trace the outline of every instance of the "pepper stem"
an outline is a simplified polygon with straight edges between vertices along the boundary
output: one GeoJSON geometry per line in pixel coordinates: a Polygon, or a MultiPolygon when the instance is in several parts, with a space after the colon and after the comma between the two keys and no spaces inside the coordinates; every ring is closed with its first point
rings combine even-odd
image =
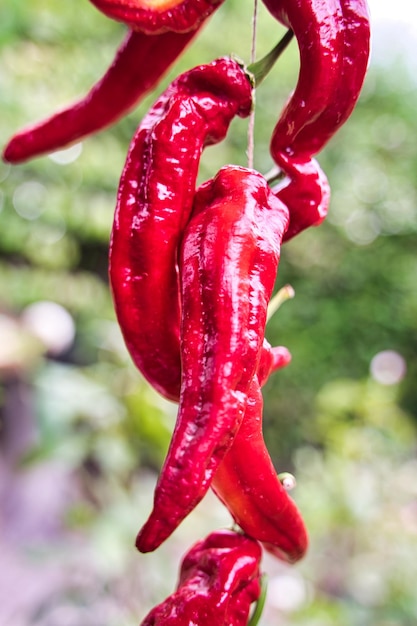
{"type": "Polygon", "coordinates": [[[264,177],[270,186],[275,183],[279,182],[285,178],[285,173],[277,166],[273,166],[270,171],[265,174],[264,177]]]}
{"type": "Polygon", "coordinates": [[[288,30],[278,43],[268,54],[258,61],[250,64],[247,68],[248,72],[252,75],[256,88],[260,84],[272,68],[274,64],[293,38],[294,34],[292,30],[288,30]]]}
{"type": "Polygon", "coordinates": [[[295,291],[291,285],[287,284],[278,291],[269,302],[267,310],[267,320],[268,322],[275,313],[286,300],[291,299],[295,296],[295,291]]]}
{"type": "Polygon", "coordinates": [[[264,607],[266,599],[267,587],[267,575],[263,574],[260,579],[261,591],[260,596],[256,604],[255,609],[248,623],[248,626],[257,626],[262,614],[264,607]]]}

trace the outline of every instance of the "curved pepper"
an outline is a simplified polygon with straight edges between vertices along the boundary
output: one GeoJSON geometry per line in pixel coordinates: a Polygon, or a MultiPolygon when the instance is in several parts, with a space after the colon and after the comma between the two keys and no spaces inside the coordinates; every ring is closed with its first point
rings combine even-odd
{"type": "Polygon", "coordinates": [[[286,149],[292,154],[308,150],[311,157],[311,142],[317,142],[316,132],[319,129],[310,127],[329,106],[338,77],[343,43],[343,27],[340,0],[267,0],[262,0],[275,19],[293,31],[298,43],[300,54],[300,70],[296,87],[275,128],[273,137],[279,144],[276,149],[273,144],[273,153],[286,149]]]}
{"type": "Polygon", "coordinates": [[[24,129],[11,138],[3,153],[3,159],[14,164],[61,148],[108,126],[125,114],[150,90],[154,87],[159,79],[168,69],[196,34],[192,32],[184,34],[172,33],[150,36],[130,30],[118,51],[112,64],[103,77],[93,87],[83,99],[45,120],[24,129]]]}
{"type": "Polygon", "coordinates": [[[291,354],[287,348],[283,346],[272,347],[266,339],[264,339],[263,346],[256,374],[260,385],[263,386],[267,381],[271,373],[288,365],[292,359],[291,354]]]}
{"type": "MultiPolygon", "coordinates": [[[[341,61],[338,66],[338,79],[335,86],[328,106],[320,118],[320,129],[316,127],[317,135],[311,144],[315,154],[319,151],[350,116],[358,99],[364,80],[368,65],[370,49],[370,21],[368,8],[366,0],[339,0],[343,18],[342,23],[343,44],[341,61]]],[[[275,133],[279,136],[279,127],[275,133]]],[[[278,147],[280,141],[276,139],[278,147]]]]}
{"type": "Polygon", "coordinates": [[[229,450],[224,457],[213,479],[212,489],[229,510],[237,524],[250,536],[261,542],[273,555],[290,562],[295,562],[304,555],[308,544],[307,533],[301,516],[294,502],[289,496],[280,482],[263,439],[262,428],[262,414],[263,400],[259,381],[255,375],[250,387],[244,418],[229,450]]]}
{"type": "Polygon", "coordinates": [[[369,21],[366,0],[264,0],[264,4],[276,19],[293,30],[298,42],[300,51],[300,71],[297,85],[274,130],[271,142],[271,153],[275,162],[289,178],[273,190],[290,209],[290,225],[284,239],[290,238],[308,226],[319,224],[326,217],[330,195],[329,185],[325,176],[312,156],[318,152],[350,115],[359,95],[366,71],[369,53],[369,21]]]}
{"type": "Polygon", "coordinates": [[[259,569],[262,553],[259,543],[242,534],[227,530],[213,532],[204,540],[199,542],[188,551],[182,562],[177,590],[163,602],[152,610],[140,625],[143,626],[215,626],[246,626],[251,604],[259,599],[260,591],[260,574],[259,569]]]}
{"type": "Polygon", "coordinates": [[[132,142],[122,176],[110,245],[110,278],[116,312],[128,349],[135,363],[146,379],[166,398],[178,401],[181,382],[181,368],[179,338],[180,313],[177,259],[179,241],[191,213],[201,152],[206,145],[217,143],[225,137],[229,124],[235,115],[248,116],[252,101],[252,88],[247,76],[238,63],[229,58],[223,58],[204,66],[197,67],[177,78],[157,101],[141,124],[132,142]]]}
{"type": "Polygon", "coordinates": [[[230,446],[242,420],[246,404],[248,390],[262,355],[267,307],[274,286],[280,254],[280,244],[288,223],[288,210],[272,193],[263,177],[255,171],[235,166],[228,166],[221,169],[214,179],[202,185],[196,193],[192,217],[185,231],[181,246],[180,263],[182,315],[181,335],[182,383],[178,416],[170,447],[155,490],[153,512],[138,535],[136,545],[141,552],[153,551],[170,535],[184,518],[192,511],[208,490],[214,473],[230,446]]]}
{"type": "Polygon", "coordinates": [[[315,159],[288,155],[282,152],[274,157],[275,161],[288,176],[272,189],[278,198],[290,209],[290,224],[284,237],[284,241],[288,240],[310,226],[318,226],[326,217],[330,201],[331,190],[326,176],[318,163],[315,159]]]}
{"type": "Polygon", "coordinates": [[[319,152],[352,112],[360,92],[368,64],[370,31],[366,0],[300,0],[296,3],[292,0],[263,0],[265,5],[276,19],[293,30],[298,42],[300,51],[300,71],[296,88],[275,127],[271,141],[271,151],[273,155],[282,152],[292,155],[310,157],[319,152]]]}
{"type": "Polygon", "coordinates": [[[152,34],[170,31],[184,33],[195,29],[212,13],[221,5],[224,0],[90,0],[100,11],[109,17],[124,23],[147,34],[152,34]]]}

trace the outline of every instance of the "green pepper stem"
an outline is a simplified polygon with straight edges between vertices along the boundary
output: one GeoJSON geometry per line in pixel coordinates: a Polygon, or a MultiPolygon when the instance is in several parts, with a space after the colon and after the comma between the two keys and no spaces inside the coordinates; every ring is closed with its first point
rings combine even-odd
{"type": "Polygon", "coordinates": [[[268,54],[258,61],[250,64],[247,68],[248,72],[252,75],[256,88],[260,84],[272,68],[279,57],[286,48],[292,39],[294,34],[292,30],[288,30],[278,43],[268,54]]]}
{"type": "Polygon", "coordinates": [[[261,591],[260,596],[256,604],[255,609],[248,623],[248,626],[257,626],[262,614],[265,605],[267,589],[267,575],[263,574],[260,579],[261,591]]]}
{"type": "Polygon", "coordinates": [[[284,302],[294,297],[295,295],[295,291],[291,285],[287,284],[278,291],[269,302],[267,312],[267,320],[268,322],[271,318],[284,302]]]}
{"type": "Polygon", "coordinates": [[[279,182],[285,178],[285,173],[277,166],[273,166],[270,171],[265,174],[264,176],[270,186],[278,182],[279,182]]]}

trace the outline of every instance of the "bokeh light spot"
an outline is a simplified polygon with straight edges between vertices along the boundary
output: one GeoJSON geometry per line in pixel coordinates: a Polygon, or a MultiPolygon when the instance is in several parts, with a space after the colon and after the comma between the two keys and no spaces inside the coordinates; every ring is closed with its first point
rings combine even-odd
{"type": "Polygon", "coordinates": [[[371,212],[366,212],[362,211],[355,211],[345,223],[345,231],[348,238],[353,242],[359,245],[367,245],[373,242],[379,235],[381,231],[381,225],[378,216],[371,212]]]}
{"type": "Polygon", "coordinates": [[[78,159],[82,152],[82,142],[75,144],[66,149],[57,151],[50,154],[49,157],[51,160],[60,165],[66,165],[72,163],[78,159]]]}
{"type": "Polygon", "coordinates": [[[17,213],[23,218],[29,220],[35,220],[41,215],[45,208],[47,190],[44,185],[36,181],[28,181],[18,186],[13,195],[13,205],[17,213]]]}
{"type": "Polygon", "coordinates": [[[379,383],[385,385],[391,385],[399,383],[404,378],[407,369],[405,359],[397,352],[391,350],[387,350],[378,353],[373,358],[370,365],[371,376],[379,383]]]}
{"type": "Polygon", "coordinates": [[[27,307],[22,314],[22,322],[26,329],[42,341],[50,354],[57,355],[63,352],[71,346],[73,342],[75,334],[75,325],[72,317],[65,308],[56,303],[48,301],[39,301],[27,307]]]}

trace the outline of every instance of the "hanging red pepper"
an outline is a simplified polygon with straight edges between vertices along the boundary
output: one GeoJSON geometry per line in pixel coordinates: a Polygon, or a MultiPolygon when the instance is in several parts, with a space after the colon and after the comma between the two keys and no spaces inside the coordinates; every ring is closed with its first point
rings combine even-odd
{"type": "Polygon", "coordinates": [[[111,2],[98,0],[93,2],[105,13],[129,23],[123,16],[129,14],[132,19],[132,27],[118,51],[112,64],[103,77],[92,88],[84,98],[47,119],[24,129],[11,138],[3,153],[3,160],[13,163],[18,163],[64,147],[110,125],[129,112],[158,81],[169,68],[195,35],[206,19],[224,0],[161,0],[151,3],[139,0],[133,1],[111,2]]]}
{"type": "Polygon", "coordinates": [[[237,524],[250,536],[261,542],[271,552],[280,559],[292,562],[299,560],[307,549],[308,541],[306,529],[298,509],[280,482],[265,444],[262,431],[262,415],[263,401],[260,387],[265,383],[272,372],[285,366],[292,360],[289,351],[283,347],[272,348],[265,340],[257,374],[253,379],[249,390],[247,403],[242,423],[230,447],[213,478],[212,489],[229,510],[237,524]]]}
{"type": "Polygon", "coordinates": [[[232,443],[243,417],[249,388],[262,354],[267,307],[274,286],[280,253],[280,244],[288,223],[288,210],[272,193],[263,177],[255,171],[235,166],[228,166],[221,169],[214,179],[202,185],[196,193],[192,217],[184,233],[180,258],[182,318],[181,333],[182,384],[178,417],[170,447],[155,491],[153,512],[137,537],[137,548],[143,552],[155,550],[194,508],[206,493],[217,468],[232,443]]]}
{"type": "Polygon", "coordinates": [[[4,151],[3,159],[12,163],[19,163],[34,157],[57,150],[110,125],[129,111],[148,91],[152,89],[195,35],[196,31],[183,34],[169,33],[152,36],[130,30],[118,51],[112,64],[100,81],[96,83],[84,98],[62,111],[43,121],[22,130],[11,138],[4,151]]]}
{"type": "Polygon", "coordinates": [[[211,533],[206,539],[199,542],[188,551],[182,562],[177,590],[163,602],[152,610],[140,625],[143,626],[215,626],[246,626],[251,604],[259,599],[260,591],[260,573],[259,569],[262,552],[259,543],[242,534],[226,530],[211,533]]]}
{"type": "Polygon", "coordinates": [[[195,29],[217,8],[221,5],[224,0],[90,0],[98,9],[109,17],[125,23],[134,28],[149,34],[161,33],[169,31],[180,32],[188,32],[195,29]]]}
{"type": "Polygon", "coordinates": [[[251,383],[244,418],[229,450],[224,457],[213,479],[212,488],[231,513],[237,524],[250,536],[263,543],[266,548],[276,556],[290,562],[296,561],[304,555],[308,542],[306,530],[300,514],[294,502],[289,496],[279,480],[264,441],[262,431],[262,414],[263,400],[259,381],[256,376],[251,383]]]}
{"type": "MultiPolygon", "coordinates": [[[[339,0],[342,14],[342,27],[343,43],[339,68],[338,78],[328,105],[320,118],[320,128],[316,128],[317,136],[310,141],[315,154],[322,149],[327,142],[346,121],[351,114],[359,97],[368,65],[370,49],[370,23],[369,12],[366,0],[339,0]]],[[[279,135],[279,128],[273,133],[279,135]]]]}
{"type": "Polygon", "coordinates": [[[294,32],[300,51],[300,72],[295,90],[281,115],[274,132],[279,142],[279,152],[282,148],[290,150],[294,146],[292,153],[302,151],[303,146],[296,142],[301,132],[308,141],[309,157],[312,153],[310,142],[321,141],[316,135],[317,128],[311,128],[311,123],[318,119],[329,104],[338,77],[341,60],[340,56],[342,45],[342,18],[339,0],[270,0],[263,0],[264,4],[276,19],[294,32]]]}
{"type": "Polygon", "coordinates": [[[223,58],[204,66],[197,67],[177,78],[157,101],[142,122],[132,142],[121,179],[110,247],[110,278],[116,312],[128,349],[135,363],[148,381],[165,397],[177,401],[180,393],[181,371],[179,340],[180,309],[177,260],[179,240],[189,219],[193,201],[201,152],[205,146],[219,142],[225,137],[229,125],[235,114],[244,117],[249,114],[252,102],[252,88],[246,74],[237,62],[229,58],[223,58]]]}
{"type": "Polygon", "coordinates": [[[358,97],[363,83],[369,57],[369,19],[366,0],[264,0],[265,5],[276,19],[293,30],[298,42],[300,51],[300,72],[296,88],[274,130],[271,142],[271,153],[275,162],[290,179],[274,190],[290,210],[290,225],[285,238],[290,238],[308,226],[319,224],[327,214],[330,192],[326,177],[312,158],[325,144],[350,115],[358,97]]]}
{"type": "Polygon", "coordinates": [[[330,187],[326,176],[318,163],[315,159],[295,156],[288,156],[284,153],[274,155],[275,161],[286,174],[286,178],[272,188],[277,197],[290,209],[290,224],[283,241],[288,240],[310,226],[318,226],[326,217],[330,201],[330,187]]]}
{"type": "Polygon", "coordinates": [[[336,131],[350,115],[360,93],[368,63],[370,30],[366,0],[300,0],[296,3],[291,0],[262,0],[274,17],[294,32],[300,48],[300,71],[297,85],[275,128],[271,142],[272,155],[285,151],[289,155],[310,157],[319,152],[336,131]]]}
{"type": "Polygon", "coordinates": [[[264,339],[262,350],[256,375],[261,386],[266,383],[271,373],[288,365],[291,360],[291,355],[289,351],[286,347],[282,346],[271,347],[268,341],[264,339]]]}
{"type": "MultiPolygon", "coordinates": [[[[201,150],[205,145],[215,143],[223,139],[233,115],[248,116],[251,106],[251,84],[244,71],[234,60],[222,59],[209,66],[194,69],[177,79],[159,99],[141,124],[132,142],[121,180],[110,250],[110,275],[116,311],[126,343],[134,361],[147,380],[165,397],[175,401],[179,401],[181,378],[181,366],[179,328],[180,322],[179,288],[177,270],[177,247],[185,225],[188,221],[194,194],[201,150]]],[[[265,75],[272,62],[290,39],[286,36],[268,57],[270,62],[259,61],[254,77],[258,82],[265,75]]]]}

